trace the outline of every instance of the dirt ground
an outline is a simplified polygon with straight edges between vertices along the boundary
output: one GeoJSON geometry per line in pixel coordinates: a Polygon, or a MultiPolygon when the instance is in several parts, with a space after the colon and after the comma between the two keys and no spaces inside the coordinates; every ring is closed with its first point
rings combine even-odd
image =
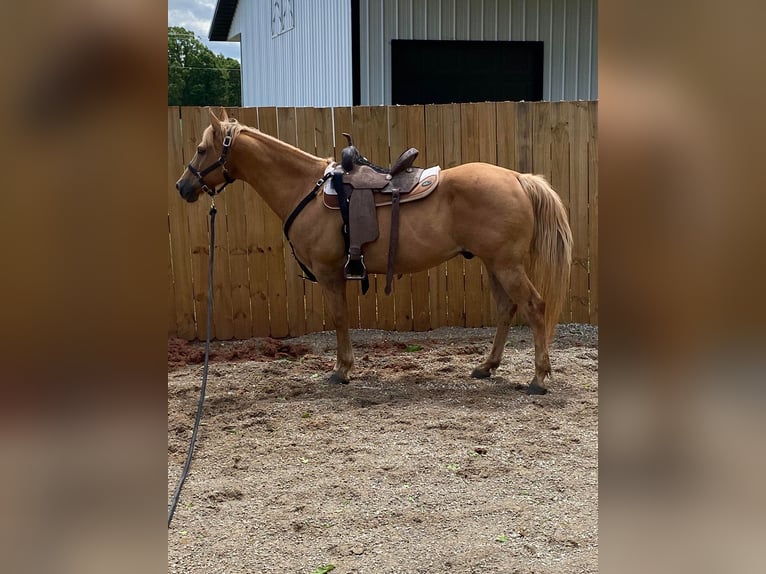
{"type": "MultiPolygon", "coordinates": [[[[554,372],[547,396],[527,396],[522,388],[533,376],[531,333],[525,326],[511,330],[503,364],[493,378],[477,381],[468,375],[490,350],[493,329],[442,328],[422,334],[359,330],[351,332],[357,365],[350,385],[328,385],[325,380],[334,363],[335,339],[332,331],[286,340],[255,339],[242,342],[214,343],[205,407],[196,454],[168,535],[168,573],[283,573],[314,574],[333,564],[333,574],[455,573],[589,573],[598,571],[597,490],[598,330],[590,325],[560,325],[550,354],[554,372]]],[[[168,358],[168,500],[175,486],[187,451],[201,382],[203,344],[170,340],[168,358]]]]}

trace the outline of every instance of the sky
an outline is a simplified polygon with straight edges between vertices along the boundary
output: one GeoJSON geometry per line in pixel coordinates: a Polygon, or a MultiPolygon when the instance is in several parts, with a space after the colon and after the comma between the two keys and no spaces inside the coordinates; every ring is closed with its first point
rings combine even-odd
{"type": "Polygon", "coordinates": [[[207,39],[217,0],[168,0],[168,26],[180,26],[195,33],[202,43],[214,52],[241,61],[240,52],[240,44],[236,42],[211,42],[207,39]]]}

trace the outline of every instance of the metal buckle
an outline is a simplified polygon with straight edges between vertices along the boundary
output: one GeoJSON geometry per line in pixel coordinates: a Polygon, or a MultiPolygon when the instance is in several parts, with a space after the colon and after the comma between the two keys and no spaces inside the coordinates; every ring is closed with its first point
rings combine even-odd
{"type": "Polygon", "coordinates": [[[224,137],[223,142],[223,146],[224,148],[228,148],[231,144],[232,139],[231,135],[228,135],[228,134],[224,137]]]}
{"type": "MultiPolygon", "coordinates": [[[[344,275],[345,279],[350,280],[363,280],[368,276],[364,262],[364,257],[365,256],[361,255],[357,263],[361,264],[361,274],[353,274],[349,269],[351,262],[350,255],[348,255],[346,263],[344,267],[344,275]]],[[[358,273],[358,268],[353,272],[358,273]]]]}

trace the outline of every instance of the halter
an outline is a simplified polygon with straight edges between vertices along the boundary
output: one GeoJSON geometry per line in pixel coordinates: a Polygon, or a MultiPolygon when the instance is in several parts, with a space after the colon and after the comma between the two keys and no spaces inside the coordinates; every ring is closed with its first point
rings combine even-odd
{"type": "Polygon", "coordinates": [[[234,182],[235,178],[231,177],[225,166],[225,161],[232,143],[232,132],[235,125],[231,125],[228,129],[223,141],[221,154],[218,160],[200,172],[189,163],[187,168],[193,175],[197,177],[203,191],[207,193],[212,197],[222,192],[227,185],[234,182]],[[226,181],[222,186],[217,189],[211,189],[204,181],[203,177],[219,167],[222,167],[222,172],[226,181]]]}

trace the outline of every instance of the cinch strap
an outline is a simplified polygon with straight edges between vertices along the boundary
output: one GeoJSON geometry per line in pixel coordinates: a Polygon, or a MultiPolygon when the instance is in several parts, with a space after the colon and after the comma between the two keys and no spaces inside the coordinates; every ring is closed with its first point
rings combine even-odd
{"type": "Polygon", "coordinates": [[[308,280],[312,282],[318,282],[316,278],[309,268],[298,259],[294,247],[289,238],[289,230],[300,212],[312,201],[314,200],[322,186],[331,177],[332,171],[324,175],[316,184],[314,188],[302,200],[290,214],[284,222],[283,231],[287,240],[290,245],[293,256],[308,280]]]}

